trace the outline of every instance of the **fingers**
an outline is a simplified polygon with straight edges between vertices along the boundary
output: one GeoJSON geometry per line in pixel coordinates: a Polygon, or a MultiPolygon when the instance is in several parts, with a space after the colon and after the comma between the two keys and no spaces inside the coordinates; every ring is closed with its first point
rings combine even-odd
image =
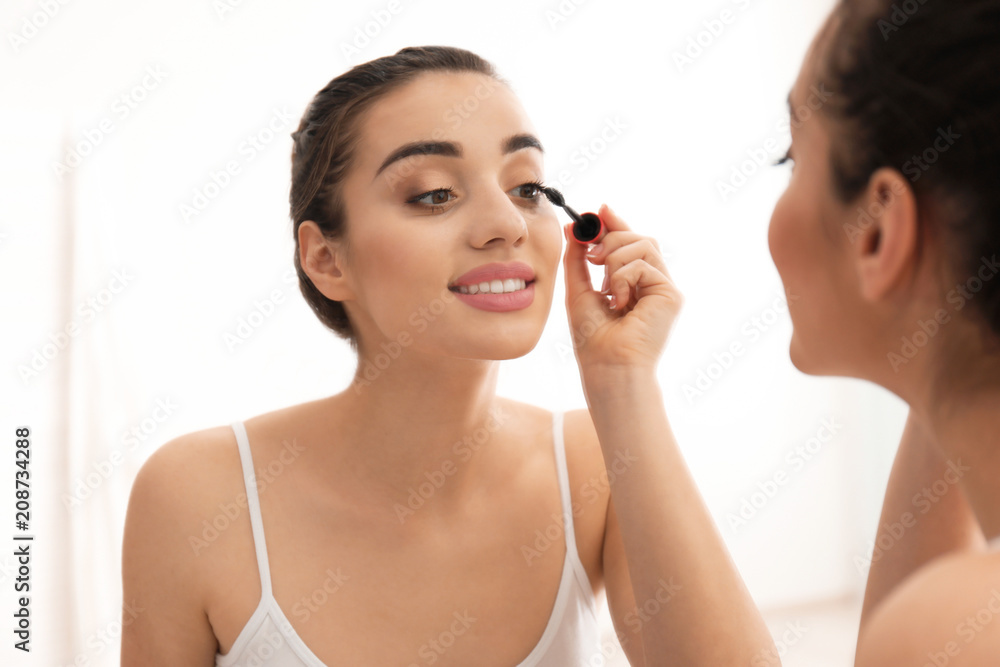
{"type": "MultiPolygon", "coordinates": [[[[635,282],[641,277],[636,272],[621,273],[622,267],[640,260],[659,277],[660,283],[669,283],[671,289],[675,289],[656,239],[636,233],[605,203],[598,211],[607,228],[607,232],[600,243],[585,250],[586,246],[575,242],[570,238],[572,224],[565,225],[563,229],[567,244],[564,260],[567,284],[567,299],[570,304],[582,293],[592,291],[590,274],[586,262],[606,265],[606,279],[609,283],[608,293],[615,296],[616,309],[620,310],[631,302],[632,285],[640,286],[635,282]]],[[[647,275],[646,280],[656,280],[647,275]]]]}
{"type": "Polygon", "coordinates": [[[624,265],[612,275],[609,289],[612,297],[612,309],[622,313],[647,294],[656,294],[667,299],[673,304],[671,309],[676,316],[683,302],[683,296],[671,280],[658,269],[642,259],[635,259],[624,265]],[[632,298],[634,285],[635,299],[632,298]]]}

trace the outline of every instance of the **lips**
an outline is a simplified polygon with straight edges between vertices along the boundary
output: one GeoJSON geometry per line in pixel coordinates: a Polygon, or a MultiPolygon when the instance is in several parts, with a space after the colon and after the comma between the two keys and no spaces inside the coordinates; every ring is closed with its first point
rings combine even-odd
{"type": "Polygon", "coordinates": [[[449,290],[456,291],[459,286],[468,286],[496,280],[517,279],[522,279],[531,284],[535,278],[534,270],[528,265],[522,262],[512,262],[510,263],[491,263],[480,266],[464,274],[449,286],[449,290]]]}

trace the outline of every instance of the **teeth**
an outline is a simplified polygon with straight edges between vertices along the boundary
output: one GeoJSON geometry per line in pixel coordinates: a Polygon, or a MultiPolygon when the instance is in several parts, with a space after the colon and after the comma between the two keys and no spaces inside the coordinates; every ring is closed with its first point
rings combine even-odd
{"type": "Polygon", "coordinates": [[[525,289],[527,284],[525,280],[521,279],[507,279],[502,281],[498,279],[468,286],[458,286],[457,291],[464,294],[473,294],[490,293],[494,294],[507,293],[525,289]]]}

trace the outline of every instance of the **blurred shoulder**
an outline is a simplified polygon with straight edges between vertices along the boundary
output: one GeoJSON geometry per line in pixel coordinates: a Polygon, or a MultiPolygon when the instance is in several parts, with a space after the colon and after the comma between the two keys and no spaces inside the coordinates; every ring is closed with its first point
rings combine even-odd
{"type": "Polygon", "coordinates": [[[234,520],[240,518],[234,495],[244,488],[235,436],[230,426],[217,426],[179,436],[158,447],[140,467],[133,482],[129,496],[122,542],[122,576],[124,605],[139,612],[123,630],[122,664],[203,664],[218,646],[207,612],[218,584],[232,564],[233,544],[239,542],[245,552],[250,528],[234,520]]]}
{"type": "Polygon", "coordinates": [[[144,462],[137,473],[131,493],[143,496],[152,493],[164,498],[169,498],[183,505],[187,505],[210,492],[217,474],[240,460],[235,434],[231,425],[221,425],[203,429],[178,436],[159,446],[144,462]]]}
{"type": "Polygon", "coordinates": [[[940,557],[929,563],[903,582],[875,609],[860,638],[856,663],[858,667],[930,663],[958,667],[993,664],[1000,653],[1000,552],[962,551],[940,557]]]}

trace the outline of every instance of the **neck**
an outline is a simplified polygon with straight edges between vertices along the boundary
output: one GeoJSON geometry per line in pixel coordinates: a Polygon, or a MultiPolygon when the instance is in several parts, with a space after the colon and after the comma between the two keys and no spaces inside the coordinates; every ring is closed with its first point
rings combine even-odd
{"type": "Polygon", "coordinates": [[[953,470],[961,474],[958,483],[966,495],[986,539],[1000,538],[1000,463],[1000,362],[993,356],[983,354],[951,355],[950,362],[942,363],[943,353],[925,355],[924,366],[917,366],[892,389],[908,402],[915,417],[927,428],[944,459],[954,464],[953,470]]]}
{"type": "Polygon", "coordinates": [[[501,447],[514,420],[495,394],[499,362],[428,355],[405,349],[392,360],[359,358],[359,367],[350,386],[331,399],[341,441],[325,463],[350,475],[351,480],[376,496],[407,508],[435,507],[445,509],[459,505],[482,484],[493,451],[501,447]]]}

